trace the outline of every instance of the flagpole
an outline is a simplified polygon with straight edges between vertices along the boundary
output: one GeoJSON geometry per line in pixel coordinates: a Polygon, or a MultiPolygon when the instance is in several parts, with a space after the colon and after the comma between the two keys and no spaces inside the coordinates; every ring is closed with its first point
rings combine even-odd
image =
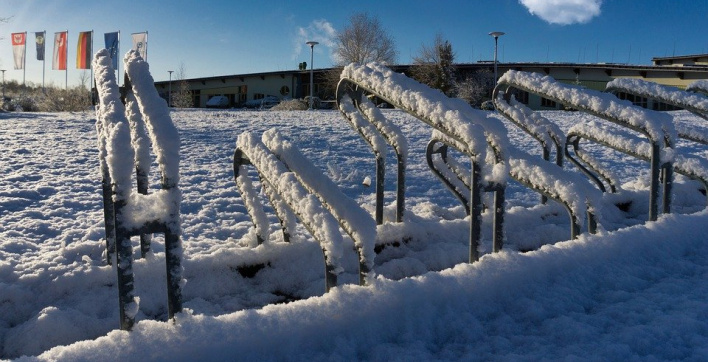
{"type": "Polygon", "coordinates": [[[46,58],[46,40],[47,42],[46,35],[46,29],[43,33],[43,55],[42,59],[43,63],[43,84],[42,82],[43,93],[45,90],[45,78],[46,58]]]}
{"type": "MultiPolygon", "coordinates": [[[[117,70],[117,81],[120,86],[120,62],[121,64],[120,59],[118,59],[116,60],[117,70]]],[[[120,55],[121,54],[120,49],[120,29],[118,32],[118,42],[116,52],[116,57],[118,58],[120,55]]]]}
{"type": "Polygon", "coordinates": [[[26,30],[25,32],[24,43],[24,47],[23,66],[23,87],[25,84],[26,66],[26,52],[28,39],[27,36],[28,32],[26,30]]]}
{"type": "MultiPolygon", "coordinates": [[[[92,61],[90,61],[89,62],[90,75],[89,86],[88,84],[90,95],[91,93],[91,98],[93,97],[93,93],[92,84],[94,84],[90,81],[93,79],[93,72],[92,61]]],[[[92,29],[91,34],[91,40],[89,53],[90,57],[88,57],[92,60],[93,56],[93,48],[94,36],[94,32],[92,29]]]]}
{"type": "Polygon", "coordinates": [[[65,32],[66,34],[65,45],[66,43],[65,50],[65,64],[66,62],[65,69],[65,90],[68,90],[68,67],[69,69],[68,62],[68,49],[69,45],[68,28],[65,32]]]}
{"type": "Polygon", "coordinates": [[[148,52],[147,54],[148,48],[148,32],[146,29],[145,34],[146,34],[145,39],[145,57],[144,61],[147,62],[148,52]]]}

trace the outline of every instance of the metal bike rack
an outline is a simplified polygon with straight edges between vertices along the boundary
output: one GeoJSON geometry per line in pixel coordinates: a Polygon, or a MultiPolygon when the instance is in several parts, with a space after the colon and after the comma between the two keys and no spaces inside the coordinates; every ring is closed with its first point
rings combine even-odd
{"type": "MultiPolygon", "coordinates": [[[[644,161],[650,161],[652,157],[646,152],[641,152],[643,148],[642,140],[629,134],[616,129],[608,130],[597,124],[589,124],[585,125],[577,125],[568,132],[569,146],[571,145],[577,155],[579,148],[579,143],[583,139],[611,148],[644,161]],[[627,145],[627,147],[622,147],[619,145],[627,145]]],[[[708,161],[699,158],[686,156],[678,154],[674,156],[673,170],[678,173],[698,181],[702,183],[704,190],[708,190],[708,161]]],[[[589,166],[593,173],[601,174],[605,171],[596,165],[589,166]]],[[[614,181],[605,179],[613,190],[615,190],[614,181]]],[[[601,181],[595,179],[598,186],[604,188],[601,181]]],[[[569,153],[568,157],[572,159],[569,153]]]]}
{"type": "MultiPolygon", "coordinates": [[[[109,259],[114,247],[116,258],[116,266],[118,277],[120,323],[121,330],[130,330],[133,326],[137,305],[134,294],[133,257],[131,237],[155,233],[163,233],[165,237],[165,251],[167,282],[167,300],[168,318],[172,319],[182,309],[181,280],[181,244],[179,226],[179,198],[169,197],[172,201],[161,215],[156,215],[149,220],[125,221],[131,214],[132,202],[129,198],[132,169],[113,169],[107,164],[105,146],[110,143],[114,146],[119,146],[128,154],[135,155],[134,145],[118,145],[128,137],[128,121],[124,107],[121,101],[118,87],[109,53],[104,49],[95,54],[94,63],[96,85],[101,102],[97,110],[97,129],[99,133],[100,160],[103,179],[104,217],[106,221],[106,234],[115,236],[114,245],[107,244],[109,259]],[[107,134],[108,127],[115,127],[112,135],[107,134]]],[[[131,52],[126,58],[126,88],[132,88],[138,102],[147,102],[152,107],[142,107],[142,113],[150,123],[169,114],[165,102],[160,98],[153,86],[143,86],[143,82],[131,84],[130,79],[149,79],[152,85],[152,78],[145,62],[135,53],[131,52]]],[[[160,192],[170,196],[180,194],[177,186],[178,176],[177,171],[159,162],[162,176],[160,192]]],[[[154,134],[156,125],[149,123],[149,128],[154,147],[164,152],[179,152],[168,145],[162,144],[154,134]]],[[[168,125],[162,125],[160,131],[178,139],[178,132],[170,120],[168,125]]],[[[138,176],[140,194],[147,189],[146,174],[138,176]]],[[[150,245],[141,243],[141,249],[146,253],[150,245]]]]}
{"type": "MultiPolygon", "coordinates": [[[[254,193],[248,189],[249,183],[239,179],[245,176],[245,165],[253,165],[258,172],[262,185],[269,190],[266,194],[272,204],[283,202],[294,214],[322,247],[325,259],[325,286],[327,291],[337,285],[337,267],[327,256],[327,245],[342,244],[341,235],[337,235],[337,240],[326,240],[327,234],[320,231],[322,227],[321,222],[329,225],[326,229],[333,230],[341,227],[354,241],[359,259],[359,283],[363,286],[373,269],[374,247],[376,233],[374,220],[362,209],[341,193],[327,199],[322,192],[336,190],[336,186],[310,163],[306,162],[297,149],[275,132],[268,131],[263,136],[267,144],[258,140],[251,134],[247,132],[239,136],[234,154],[234,174],[242,196],[254,193]],[[300,203],[303,198],[308,198],[309,207],[315,208],[321,216],[318,220],[312,219],[300,203]],[[282,186],[282,179],[286,179],[289,189],[282,186]],[[317,175],[309,178],[303,175],[317,175]]],[[[256,225],[259,240],[268,239],[262,235],[264,227],[258,225],[260,216],[252,213],[263,208],[258,202],[258,207],[248,206],[249,214],[256,225]]],[[[281,226],[290,224],[281,219],[281,226]]],[[[282,218],[282,213],[276,212],[278,218],[282,218]]]]}
{"type": "Polygon", "coordinates": [[[545,77],[535,73],[530,73],[511,70],[499,79],[498,86],[511,87],[527,92],[536,94],[556,102],[611,122],[640,133],[648,139],[651,145],[650,160],[651,170],[649,212],[648,220],[653,221],[657,220],[659,207],[659,184],[663,182],[662,212],[666,213],[670,212],[672,182],[673,182],[673,168],[670,160],[662,161],[660,157],[662,148],[674,148],[674,128],[667,116],[622,102],[615,98],[605,97],[599,92],[561,84],[549,77],[545,77]]]}
{"type": "MultiPolygon", "coordinates": [[[[409,79],[401,74],[397,74],[382,66],[373,63],[366,66],[354,65],[347,66],[342,74],[340,84],[350,84],[356,91],[373,95],[398,108],[403,110],[439,131],[463,146],[460,151],[470,158],[471,167],[470,174],[470,214],[469,261],[473,262],[479,259],[478,247],[481,239],[481,217],[482,209],[481,192],[485,188],[482,176],[482,165],[487,146],[492,150],[494,163],[503,164],[506,160],[498,143],[500,135],[487,132],[483,126],[473,120],[472,110],[468,107],[458,108],[459,104],[443,95],[440,99],[427,99],[425,93],[419,93],[410,89],[404,90],[413,97],[417,97],[423,102],[430,104],[450,103],[451,109],[456,111],[455,117],[460,117],[454,123],[452,119],[435,118],[425,114],[417,109],[415,104],[410,103],[385,89],[375,89],[371,82],[372,78],[385,78],[393,83],[404,82],[409,79]],[[361,70],[366,73],[361,77],[349,70],[361,70]]],[[[493,229],[493,245],[500,245],[503,238],[503,228],[493,229]]],[[[495,212],[500,224],[503,220],[503,206],[495,212]]],[[[495,192],[503,194],[506,187],[501,183],[495,192]]],[[[431,90],[426,86],[417,83],[422,89],[431,90]]],[[[481,117],[477,117],[481,124],[485,121],[481,117]]]]}
{"type": "Polygon", "coordinates": [[[383,224],[383,211],[385,164],[385,156],[386,150],[380,147],[383,143],[379,141],[379,137],[392,147],[396,155],[397,161],[396,222],[402,222],[405,208],[405,176],[407,145],[407,141],[398,127],[387,121],[375,106],[356,85],[346,80],[341,80],[338,84],[336,92],[336,99],[338,108],[342,114],[373,150],[376,160],[376,203],[375,220],[378,225],[383,224]]]}
{"type": "MultiPolygon", "coordinates": [[[[547,161],[550,161],[550,155],[553,148],[555,148],[556,158],[555,163],[562,168],[564,155],[565,137],[559,127],[540,115],[514,99],[512,95],[506,92],[501,91],[501,87],[495,87],[492,98],[495,105],[496,110],[515,125],[539,142],[542,148],[542,158],[547,161]]],[[[542,205],[547,202],[547,196],[542,193],[541,200],[542,205]]]]}
{"type": "MultiPolygon", "coordinates": [[[[469,188],[468,182],[464,172],[461,172],[462,167],[447,156],[448,146],[457,147],[454,140],[449,139],[438,132],[434,132],[432,139],[429,143],[426,156],[429,165],[434,172],[455,195],[467,206],[467,201],[460,189],[464,190],[469,188]],[[439,154],[441,159],[440,163],[445,164],[444,168],[432,160],[432,154],[439,154]],[[443,144],[436,149],[437,143],[443,144]]],[[[512,178],[523,185],[540,193],[547,198],[554,200],[561,204],[569,214],[571,239],[576,239],[580,232],[580,217],[573,206],[573,200],[567,200],[550,185],[544,185],[537,183],[513,166],[517,163],[523,163],[529,166],[544,168],[553,167],[553,165],[535,161],[521,152],[515,152],[511,148],[509,158],[510,169],[509,173],[512,178]]],[[[588,233],[595,233],[597,229],[597,219],[590,198],[597,200],[600,195],[588,195],[594,193],[590,190],[580,190],[581,185],[576,185],[576,194],[585,195],[587,207],[586,211],[588,223],[587,227],[588,233]]],[[[484,191],[494,192],[493,210],[498,210],[504,206],[504,195],[496,192],[495,185],[491,184],[484,191]]],[[[494,228],[502,228],[502,222],[498,221],[503,215],[495,215],[494,228]]],[[[501,250],[501,240],[495,243],[495,250],[501,250]]],[[[560,176],[549,173],[547,177],[556,179],[560,176]]],[[[565,180],[566,183],[572,184],[574,180],[565,180]]]]}

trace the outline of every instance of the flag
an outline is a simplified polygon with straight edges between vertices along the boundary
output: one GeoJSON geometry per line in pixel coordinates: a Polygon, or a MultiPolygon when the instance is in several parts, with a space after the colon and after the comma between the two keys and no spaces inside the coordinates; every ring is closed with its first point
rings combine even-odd
{"type": "Polygon", "coordinates": [[[67,38],[68,32],[56,32],[54,41],[53,62],[52,69],[57,70],[67,70],[67,38]]]}
{"type": "Polygon", "coordinates": [[[26,33],[11,33],[11,39],[13,48],[14,62],[14,69],[18,70],[20,69],[24,69],[25,62],[26,44],[26,33]]]}
{"type": "Polygon", "coordinates": [[[80,32],[79,35],[77,47],[76,65],[76,69],[90,69],[91,67],[92,38],[92,30],[87,32],[80,32]]]}
{"type": "Polygon", "coordinates": [[[37,56],[37,60],[44,61],[45,47],[45,32],[35,32],[36,46],[37,56]]]}
{"type": "Polygon", "coordinates": [[[132,35],[133,45],[132,50],[138,51],[139,54],[143,60],[147,61],[147,32],[140,33],[133,33],[132,35]]]}
{"type": "Polygon", "coordinates": [[[113,32],[109,33],[105,33],[104,36],[105,43],[105,47],[109,52],[113,65],[113,69],[117,69],[118,67],[119,40],[119,32],[113,32]]]}

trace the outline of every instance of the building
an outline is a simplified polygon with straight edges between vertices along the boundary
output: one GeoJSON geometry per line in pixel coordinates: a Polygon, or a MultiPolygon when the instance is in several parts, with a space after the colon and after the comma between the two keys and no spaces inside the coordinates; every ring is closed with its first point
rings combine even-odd
{"type": "MultiPolygon", "coordinates": [[[[708,79],[708,54],[699,55],[653,58],[653,65],[633,65],[613,63],[497,63],[499,76],[511,69],[548,75],[561,82],[578,85],[603,92],[606,84],[616,78],[638,78],[683,89],[694,80],[708,79]]],[[[193,107],[205,107],[209,98],[218,95],[229,97],[229,107],[237,107],[270,96],[274,96],[280,99],[303,98],[309,94],[309,70],[284,71],[185,79],[192,95],[193,107]]],[[[322,99],[334,99],[333,90],[326,88],[327,75],[333,69],[314,69],[314,94],[322,99]]],[[[554,102],[521,92],[516,97],[533,109],[561,109],[554,102]]],[[[481,70],[493,71],[493,62],[481,62],[456,65],[462,77],[481,70]]],[[[625,94],[618,94],[619,98],[628,99],[643,107],[660,110],[673,109],[663,104],[625,94]]],[[[168,81],[156,82],[157,91],[166,99],[170,85],[168,81]]],[[[404,73],[411,67],[408,65],[391,66],[393,70],[404,73]]],[[[174,93],[179,80],[173,80],[171,86],[174,93]]]]}

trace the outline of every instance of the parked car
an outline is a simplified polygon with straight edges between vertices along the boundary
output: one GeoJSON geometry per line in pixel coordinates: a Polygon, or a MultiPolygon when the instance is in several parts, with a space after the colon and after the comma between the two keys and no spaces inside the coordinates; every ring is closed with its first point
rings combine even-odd
{"type": "Polygon", "coordinates": [[[213,96],[207,101],[206,106],[208,108],[225,108],[229,107],[229,102],[230,104],[228,97],[224,96],[213,96]]]}
{"type": "Polygon", "coordinates": [[[259,99],[249,100],[242,105],[247,108],[255,108],[259,109],[266,108],[271,108],[276,105],[280,103],[280,99],[275,96],[269,95],[259,99]]]}

